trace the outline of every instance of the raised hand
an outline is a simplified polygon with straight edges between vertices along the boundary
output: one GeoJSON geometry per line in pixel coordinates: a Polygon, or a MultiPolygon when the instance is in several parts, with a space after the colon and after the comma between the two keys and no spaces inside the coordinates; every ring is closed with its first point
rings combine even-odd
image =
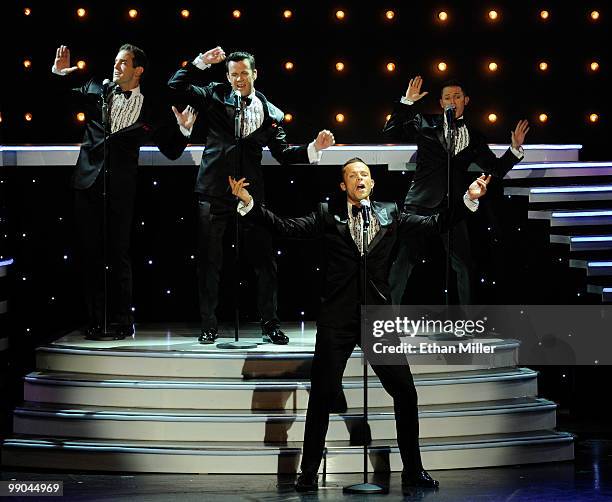
{"type": "Polygon", "coordinates": [[[515,130],[511,132],[511,140],[513,148],[518,149],[523,143],[526,135],[529,129],[528,122],[527,120],[520,120],[517,124],[515,130]]]}
{"type": "Polygon", "coordinates": [[[54,64],[55,69],[63,75],[67,75],[79,69],[78,66],[70,66],[70,51],[67,46],[63,45],[56,49],[56,54],[54,64]]]}
{"type": "Polygon", "coordinates": [[[319,132],[314,144],[316,150],[319,151],[327,148],[334,145],[335,143],[334,135],[328,130],[323,130],[319,132]]]}
{"type": "Polygon", "coordinates": [[[491,180],[491,175],[485,176],[484,174],[479,177],[469,186],[468,191],[468,197],[472,200],[476,200],[480,198],[486,194],[487,190],[487,186],[491,180]]]}
{"type": "Polygon", "coordinates": [[[251,201],[252,197],[246,189],[245,187],[249,186],[249,184],[244,177],[239,180],[235,180],[233,177],[229,176],[228,179],[233,195],[239,198],[244,204],[248,205],[251,201]]]}
{"type": "Polygon", "coordinates": [[[216,64],[222,62],[226,57],[224,50],[219,46],[216,47],[205,52],[202,56],[204,63],[209,64],[216,64]]]}
{"type": "Polygon", "coordinates": [[[181,112],[173,105],[172,108],[178,124],[186,129],[190,131],[194,124],[197,117],[198,113],[192,106],[188,106],[181,112]]]}
{"type": "Polygon", "coordinates": [[[409,100],[415,102],[419,100],[429,93],[426,91],[421,93],[421,87],[423,82],[422,77],[418,75],[410,80],[405,96],[409,100]]]}

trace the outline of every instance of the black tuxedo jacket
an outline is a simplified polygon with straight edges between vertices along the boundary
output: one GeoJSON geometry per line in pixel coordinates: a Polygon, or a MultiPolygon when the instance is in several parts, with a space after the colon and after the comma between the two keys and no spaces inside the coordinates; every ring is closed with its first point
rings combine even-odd
{"type": "MultiPolygon", "coordinates": [[[[405,200],[405,205],[431,209],[438,207],[445,201],[447,189],[447,162],[446,141],[444,137],[443,114],[418,114],[418,104],[406,105],[398,102],[390,118],[384,126],[383,133],[395,141],[403,142],[415,140],[418,148],[416,172],[405,200]]],[[[491,151],[484,136],[478,131],[467,124],[470,140],[468,146],[451,159],[451,192],[455,198],[461,196],[469,184],[466,173],[471,163],[475,163],[486,173],[502,178],[520,160],[508,149],[500,159],[491,151]]]]}
{"type": "MultiPolygon", "coordinates": [[[[108,136],[109,170],[112,190],[119,190],[126,185],[135,185],[140,146],[153,142],[167,158],[174,159],[179,157],[187,145],[188,139],[181,132],[174,118],[167,114],[165,118],[162,113],[153,110],[150,99],[145,95],[140,116],[134,124],[108,136]]],[[[77,189],[86,189],[92,186],[103,168],[104,154],[104,129],[102,121],[102,83],[93,79],[82,86],[71,89],[82,99],[87,119],[84,136],[76,166],[72,179],[73,187],[77,189]]],[[[56,77],[62,80],[70,77],[56,77]]]]}
{"type": "MultiPolygon", "coordinates": [[[[359,321],[364,274],[363,259],[350,233],[346,198],[331,209],[326,203],[319,204],[318,209],[305,217],[293,218],[281,218],[258,203],[245,217],[256,223],[264,225],[280,236],[292,238],[320,238],[324,255],[325,277],[321,308],[318,320],[319,325],[337,328],[345,328],[359,321]]],[[[430,216],[422,216],[400,212],[395,203],[383,202],[372,202],[372,210],[380,224],[380,230],[368,246],[366,302],[370,305],[390,304],[389,270],[395,253],[398,240],[407,239],[415,232],[443,232],[449,223],[449,215],[443,212],[430,216]]],[[[451,218],[454,223],[470,212],[462,203],[463,208],[454,210],[451,218]]]]}
{"type": "Polygon", "coordinates": [[[238,177],[246,177],[250,184],[249,191],[259,201],[265,200],[263,172],[261,168],[262,150],[267,145],[273,156],[282,164],[308,163],[307,146],[290,146],[286,140],[286,135],[281,125],[284,119],[283,112],[267,100],[264,95],[256,91],[257,97],[262,101],[264,112],[263,125],[237,143],[234,130],[235,100],[229,83],[212,83],[200,86],[196,84],[206,72],[189,63],[186,67],[178,70],[168,83],[169,87],[175,90],[179,101],[190,104],[200,112],[198,120],[203,121],[206,131],[205,148],[198,173],[195,191],[207,198],[218,199],[234,207],[235,202],[228,185],[228,176],[234,176],[238,164],[238,177]]]}

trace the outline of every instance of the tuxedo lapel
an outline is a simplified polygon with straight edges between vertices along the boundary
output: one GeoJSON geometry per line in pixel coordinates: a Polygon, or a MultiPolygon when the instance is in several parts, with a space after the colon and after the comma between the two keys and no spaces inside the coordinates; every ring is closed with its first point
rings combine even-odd
{"type": "Polygon", "coordinates": [[[350,233],[349,227],[348,212],[346,202],[338,207],[333,212],[335,225],[338,231],[341,236],[347,244],[354,252],[359,253],[355,242],[350,233]]]}

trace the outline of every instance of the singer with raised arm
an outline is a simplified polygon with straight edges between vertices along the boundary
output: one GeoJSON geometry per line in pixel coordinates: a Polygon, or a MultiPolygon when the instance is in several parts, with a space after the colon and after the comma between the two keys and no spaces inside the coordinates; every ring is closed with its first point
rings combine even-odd
{"type": "MultiPolygon", "coordinates": [[[[388,272],[396,243],[409,240],[421,232],[438,233],[478,208],[478,201],[486,192],[490,177],[482,176],[474,181],[466,192],[453,201],[452,211],[426,216],[400,213],[395,203],[371,201],[370,196],[374,183],[368,166],[360,158],[352,158],[342,166],[340,188],[347,196],[340,198],[335,205],[321,204],[308,216],[296,218],[283,218],[266,209],[257,198],[248,192],[249,182],[243,178],[239,180],[229,179],[232,193],[240,199],[237,209],[240,214],[255,224],[264,225],[275,233],[287,237],[319,239],[327,261],[322,302],[318,318],[315,350],[311,371],[311,384],[305,428],[301,472],[295,485],[296,491],[315,491],[318,487],[318,472],[322,457],[329,420],[329,413],[342,390],[342,378],[348,358],[360,340],[360,309],[363,300],[360,286],[363,272],[362,246],[364,213],[368,205],[370,224],[367,228],[367,242],[365,247],[368,256],[367,279],[369,286],[365,294],[365,303],[369,305],[382,305],[390,303],[388,272]]],[[[403,464],[402,485],[434,488],[439,485],[423,468],[420,455],[417,396],[409,365],[373,365],[373,368],[385,389],[393,397],[397,431],[397,439],[403,464]]]]}
{"type": "MultiPolygon", "coordinates": [[[[429,93],[422,90],[423,80],[419,75],[410,80],[406,94],[402,96],[382,131],[388,139],[399,142],[416,141],[418,150],[415,174],[404,202],[404,211],[420,215],[432,215],[447,205],[448,171],[448,137],[452,138],[450,189],[453,196],[457,196],[465,184],[467,170],[472,163],[477,164],[483,172],[502,179],[509,170],[524,157],[522,145],[529,128],[526,120],[520,120],[511,134],[511,147],[498,159],[489,147],[485,137],[463,116],[470,99],[463,84],[456,80],[447,81],[440,87],[439,106],[445,112],[440,114],[425,114],[421,112],[421,101],[429,93]]],[[[470,243],[467,226],[464,221],[451,229],[451,264],[457,276],[457,288],[459,304],[472,304],[472,273],[470,243]]],[[[390,273],[391,295],[394,304],[401,304],[408,279],[415,264],[421,259],[425,248],[424,239],[413,239],[401,243],[390,273]]],[[[443,234],[442,241],[448,253],[448,240],[443,234]]]]}
{"type": "MultiPolygon", "coordinates": [[[[251,181],[251,190],[260,202],[265,201],[263,169],[261,165],[263,148],[267,146],[272,154],[281,164],[318,163],[324,149],[334,144],[333,133],[323,129],[309,145],[289,146],[283,129],[284,113],[254,88],[258,73],[254,56],[247,52],[235,52],[227,56],[220,46],[201,54],[174,74],[167,84],[176,92],[177,100],[191,105],[203,115],[206,126],[205,148],[194,189],[198,198],[198,284],[201,327],[200,344],[214,343],[218,336],[218,324],[216,313],[218,302],[220,275],[223,257],[223,234],[235,216],[235,200],[227,186],[227,176],[246,177],[251,181]],[[213,70],[208,68],[225,61],[225,82],[202,83],[213,70]]],[[[289,339],[282,331],[277,313],[277,269],[272,241],[267,229],[246,224],[240,225],[240,252],[254,268],[257,280],[257,306],[260,318],[263,341],[281,345],[288,343],[289,339]]]]}
{"type": "Polygon", "coordinates": [[[69,82],[74,95],[82,105],[87,118],[84,135],[72,180],[74,191],[75,217],[79,246],[88,322],[86,336],[94,339],[103,338],[110,334],[117,339],[132,335],[134,331],[132,308],[132,274],[130,254],[130,243],[140,145],[154,143],[168,159],[177,159],[184,150],[196,116],[192,109],[186,109],[181,113],[174,109],[175,121],[168,106],[167,110],[156,109],[153,99],[141,91],[140,84],[147,67],[147,59],[142,49],[126,43],[119,48],[112,70],[112,80],[91,78],[77,86],[75,80],[84,80],[78,67],[71,66],[69,49],[65,45],[57,48],[51,72],[69,82]],[[104,270],[107,264],[109,269],[108,286],[105,287],[104,270]],[[107,177],[103,176],[106,156],[107,177]],[[103,195],[106,177],[106,197],[103,195]]]}

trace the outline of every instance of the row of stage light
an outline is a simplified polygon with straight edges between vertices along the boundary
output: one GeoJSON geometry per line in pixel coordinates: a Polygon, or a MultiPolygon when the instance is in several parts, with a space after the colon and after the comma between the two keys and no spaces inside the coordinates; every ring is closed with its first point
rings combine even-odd
{"type": "MultiPolygon", "coordinates": [[[[493,23],[502,21],[502,12],[498,9],[490,9],[485,11],[483,17],[488,21],[493,23]]],[[[450,12],[446,10],[439,10],[434,13],[434,19],[443,24],[451,21],[452,17],[450,12]]],[[[388,9],[382,11],[382,18],[387,21],[391,22],[397,19],[398,13],[394,10],[388,9]]],[[[333,12],[333,16],[339,21],[346,21],[349,16],[349,11],[341,9],[337,9],[333,12]]],[[[602,14],[597,10],[586,10],[586,15],[592,22],[596,22],[600,20],[602,14]]],[[[295,12],[289,9],[280,10],[280,18],[289,21],[295,18],[295,12]]],[[[537,15],[541,21],[546,22],[553,18],[551,10],[540,10],[537,15]]],[[[138,19],[141,13],[135,8],[130,8],[126,10],[126,15],[128,19],[138,19]]],[[[84,19],[88,17],[88,10],[82,7],[75,10],[76,17],[80,19],[84,19]]],[[[179,9],[177,12],[178,16],[186,20],[192,17],[190,9],[179,9]]],[[[242,19],[245,13],[239,9],[233,9],[229,15],[236,20],[242,19]]],[[[24,16],[31,16],[35,13],[32,8],[27,7],[23,9],[24,16]]]]}

